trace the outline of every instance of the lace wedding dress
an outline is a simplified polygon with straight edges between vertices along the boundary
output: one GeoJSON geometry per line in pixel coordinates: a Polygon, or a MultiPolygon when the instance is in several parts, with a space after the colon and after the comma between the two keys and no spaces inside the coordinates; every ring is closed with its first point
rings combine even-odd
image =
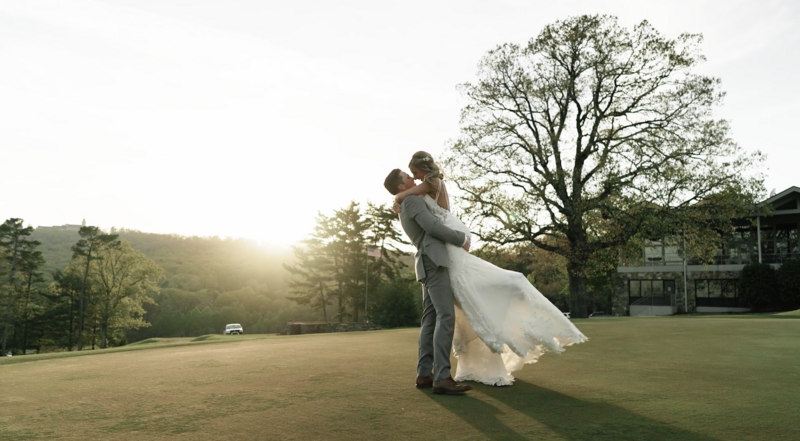
{"type": "MultiPolygon", "coordinates": [[[[456,323],[453,344],[453,350],[458,360],[455,381],[475,381],[495,386],[511,385],[514,380],[512,372],[519,370],[526,364],[535,362],[547,351],[562,353],[566,346],[587,341],[586,337],[542,294],[520,273],[503,269],[470,254],[463,249],[447,243],[451,265],[449,272],[456,305],[456,323]]],[[[426,194],[423,198],[435,216],[448,227],[469,234],[468,228],[448,211],[438,206],[434,199],[426,194]]]]}

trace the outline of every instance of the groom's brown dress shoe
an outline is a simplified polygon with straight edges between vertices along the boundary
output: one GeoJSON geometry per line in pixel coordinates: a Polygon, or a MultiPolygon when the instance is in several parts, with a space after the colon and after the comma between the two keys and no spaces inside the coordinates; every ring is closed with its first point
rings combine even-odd
{"type": "Polygon", "coordinates": [[[429,375],[431,376],[424,376],[426,377],[418,376],[416,379],[415,383],[415,387],[419,389],[428,388],[432,387],[433,383],[433,375],[429,375]]]}
{"type": "Polygon", "coordinates": [[[432,383],[434,394],[444,394],[459,395],[474,389],[470,386],[466,385],[462,385],[455,382],[451,377],[441,381],[432,383]]]}

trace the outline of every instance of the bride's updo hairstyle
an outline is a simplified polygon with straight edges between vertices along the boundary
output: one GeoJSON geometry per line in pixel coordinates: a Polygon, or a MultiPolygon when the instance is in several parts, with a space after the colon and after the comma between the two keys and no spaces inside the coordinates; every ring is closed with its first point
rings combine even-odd
{"type": "Polygon", "coordinates": [[[433,181],[435,179],[442,179],[444,176],[438,165],[434,161],[432,156],[428,153],[424,151],[418,151],[413,155],[408,167],[413,167],[422,171],[426,174],[424,180],[430,187],[435,189],[436,187],[433,181]]]}

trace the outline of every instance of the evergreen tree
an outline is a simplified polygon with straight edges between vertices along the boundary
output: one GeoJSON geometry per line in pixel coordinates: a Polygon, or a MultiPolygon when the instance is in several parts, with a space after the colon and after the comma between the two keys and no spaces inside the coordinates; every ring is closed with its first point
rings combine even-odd
{"type": "Polygon", "coordinates": [[[38,301],[38,289],[34,286],[44,281],[43,274],[37,270],[45,264],[41,251],[28,250],[21,253],[20,274],[23,279],[24,287],[22,291],[22,299],[20,307],[20,315],[22,319],[22,340],[21,349],[24,354],[28,346],[30,326],[33,318],[41,314],[42,308],[41,302],[38,301]]]}
{"type": "Polygon", "coordinates": [[[79,296],[83,286],[82,274],[79,267],[71,263],[65,270],[56,270],[53,275],[54,281],[46,292],[41,294],[49,300],[43,317],[44,327],[43,333],[53,346],[66,348],[70,352],[75,347],[76,327],[76,320],[79,296]]]}
{"type": "Polygon", "coordinates": [[[81,239],[72,247],[73,255],[73,260],[78,260],[84,264],[83,280],[79,299],[78,316],[78,324],[77,351],[82,350],[83,344],[82,337],[84,326],[84,306],[86,294],[87,281],[89,276],[91,262],[96,259],[99,252],[119,245],[118,234],[103,234],[98,227],[85,225],[80,228],[79,233],[81,239]]]}
{"type": "Polygon", "coordinates": [[[357,202],[351,202],[347,207],[335,211],[330,223],[331,240],[328,245],[331,253],[335,256],[337,276],[340,288],[340,295],[351,308],[353,321],[359,321],[359,312],[364,310],[364,306],[367,261],[366,250],[366,236],[370,223],[363,215],[357,202]]]}
{"type": "Polygon", "coordinates": [[[326,248],[320,239],[313,238],[302,241],[304,246],[294,246],[293,248],[297,263],[291,265],[283,263],[283,267],[294,277],[289,283],[290,291],[293,295],[290,299],[302,305],[309,305],[316,310],[322,309],[324,321],[328,322],[327,307],[330,303],[328,298],[329,286],[333,279],[333,266],[326,252],[326,248]]]}
{"type": "Polygon", "coordinates": [[[6,351],[9,326],[13,323],[12,313],[12,309],[17,280],[16,279],[16,273],[22,264],[22,257],[24,253],[33,253],[40,242],[28,238],[33,231],[33,227],[23,227],[23,220],[16,218],[10,218],[0,225],[0,250],[3,250],[3,255],[4,259],[9,265],[6,288],[7,294],[6,310],[3,320],[3,329],[2,348],[0,348],[0,354],[5,355],[6,351]]]}
{"type": "Polygon", "coordinates": [[[410,245],[403,233],[398,228],[398,215],[387,205],[380,206],[369,202],[366,215],[370,223],[367,239],[368,243],[379,248],[382,255],[377,259],[375,267],[377,274],[376,282],[380,281],[383,276],[390,281],[398,278],[407,265],[399,258],[406,254],[400,250],[399,245],[410,245]]]}
{"type": "Polygon", "coordinates": [[[304,246],[294,248],[297,263],[283,267],[293,275],[290,285],[296,303],[310,305],[316,309],[322,309],[326,320],[328,316],[325,306],[334,301],[336,305],[335,319],[342,323],[348,317],[357,322],[361,313],[365,311],[365,301],[368,269],[370,286],[377,288],[383,278],[396,279],[406,265],[399,259],[403,254],[397,246],[406,244],[393,221],[398,217],[386,206],[369,205],[366,215],[355,202],[351,202],[347,207],[337,210],[330,217],[319,213],[314,231],[309,239],[303,242],[304,246]],[[373,244],[381,248],[381,257],[373,264],[367,265],[366,247],[373,244]]]}

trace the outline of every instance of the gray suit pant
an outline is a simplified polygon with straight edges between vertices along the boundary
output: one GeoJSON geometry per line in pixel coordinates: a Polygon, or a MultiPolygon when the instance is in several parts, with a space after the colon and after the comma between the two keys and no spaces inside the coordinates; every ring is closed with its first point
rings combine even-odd
{"type": "Polygon", "coordinates": [[[421,256],[424,267],[426,277],[423,281],[423,309],[419,342],[419,358],[417,370],[418,376],[430,376],[433,369],[434,381],[442,381],[451,376],[450,357],[454,332],[455,318],[454,303],[449,274],[447,267],[440,267],[433,263],[426,255],[421,256]]]}

